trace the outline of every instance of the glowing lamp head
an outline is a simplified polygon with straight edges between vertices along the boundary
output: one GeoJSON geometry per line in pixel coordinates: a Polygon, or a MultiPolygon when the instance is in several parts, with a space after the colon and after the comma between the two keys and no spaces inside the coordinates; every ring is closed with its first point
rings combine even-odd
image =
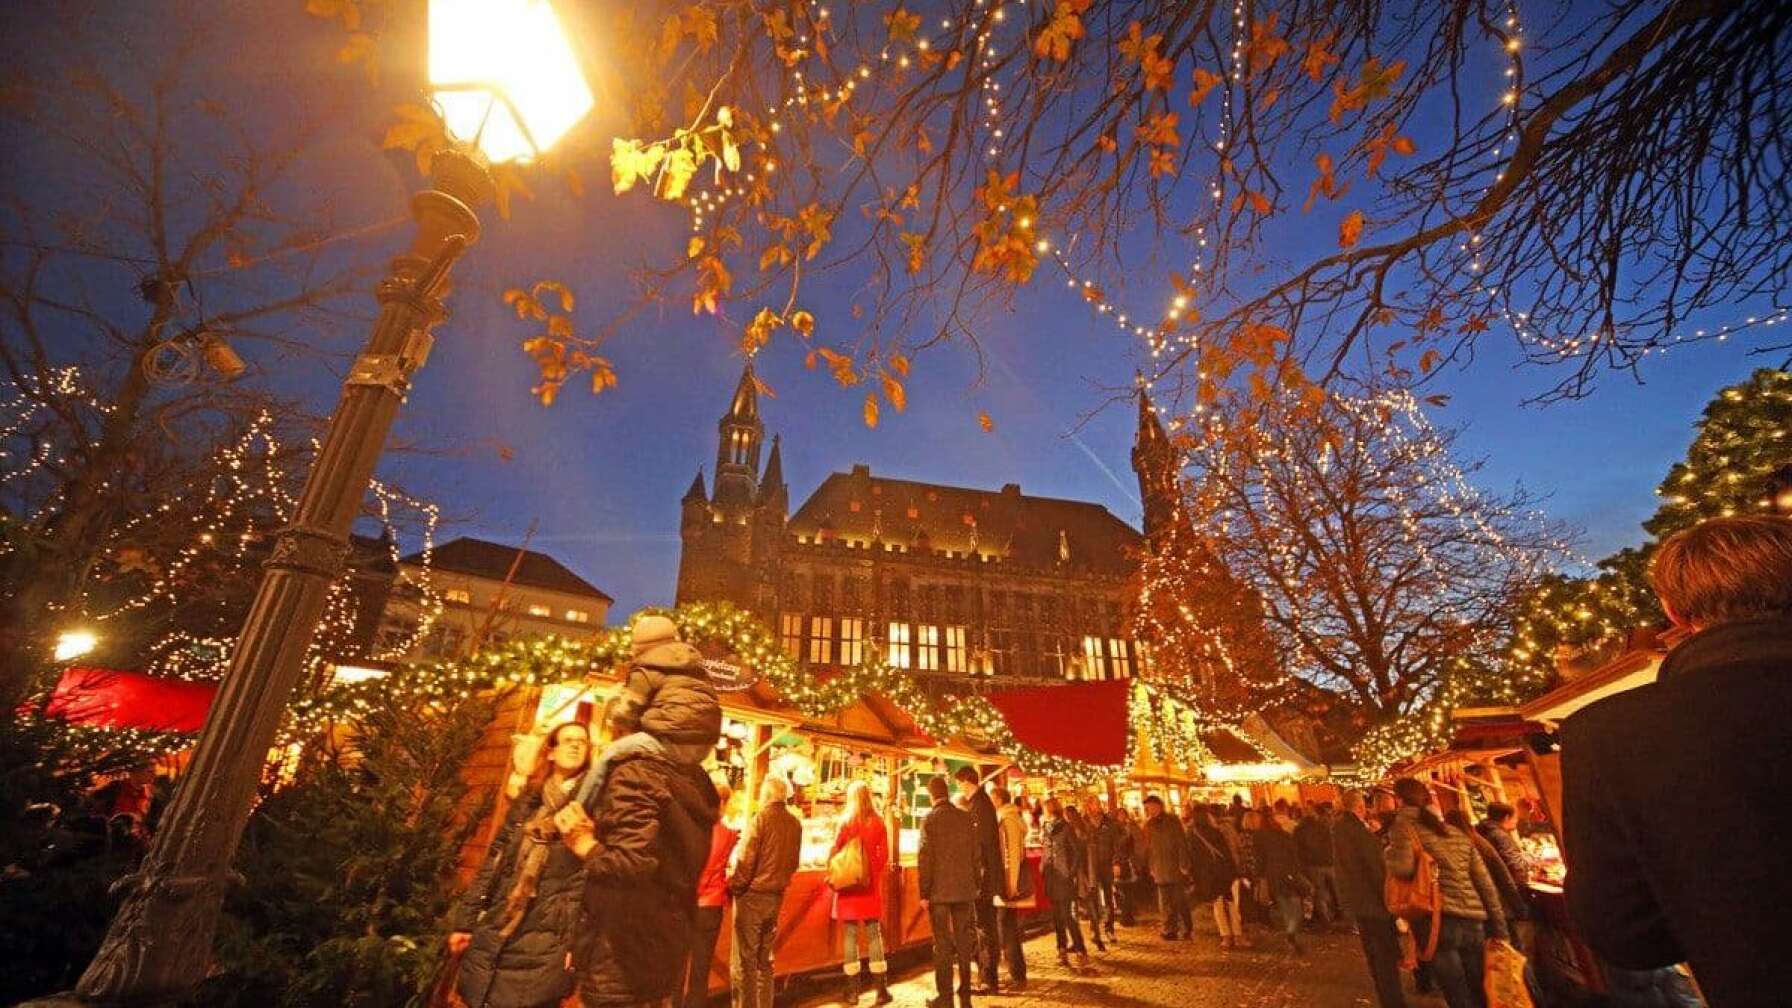
{"type": "Polygon", "coordinates": [[[450,137],[474,144],[491,163],[531,160],[549,148],[575,126],[594,106],[594,97],[580,67],[572,42],[548,0],[430,0],[428,19],[428,81],[450,137]]]}
{"type": "Polygon", "coordinates": [[[97,635],[88,630],[69,630],[59,635],[54,647],[54,659],[59,662],[68,662],[93,652],[98,643],[97,635]]]}

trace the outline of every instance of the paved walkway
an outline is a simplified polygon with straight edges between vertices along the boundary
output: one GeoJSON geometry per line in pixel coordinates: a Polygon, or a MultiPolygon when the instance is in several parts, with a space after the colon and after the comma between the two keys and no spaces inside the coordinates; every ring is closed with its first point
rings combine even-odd
{"type": "MultiPolygon", "coordinates": [[[[1114,1008],[1375,1008],[1359,940],[1349,933],[1305,934],[1306,956],[1293,956],[1278,937],[1258,931],[1254,950],[1222,951],[1209,919],[1191,942],[1162,942],[1153,924],[1121,929],[1119,943],[1110,943],[1108,953],[1091,953],[1091,967],[1085,971],[1068,970],[1058,964],[1053,938],[1049,933],[1026,944],[1030,988],[1020,995],[976,996],[974,1004],[991,1008],[1079,1008],[1093,1005],[1114,1008]]],[[[931,968],[906,970],[891,986],[896,1008],[922,1008],[934,995],[931,968]]],[[[1442,1008],[1441,1000],[1413,996],[1408,981],[1409,1004],[1415,1008],[1442,1008]]],[[[803,999],[805,1008],[836,1003],[823,995],[803,999]]],[[[872,1005],[867,995],[858,1002],[862,1008],[872,1005]]]]}

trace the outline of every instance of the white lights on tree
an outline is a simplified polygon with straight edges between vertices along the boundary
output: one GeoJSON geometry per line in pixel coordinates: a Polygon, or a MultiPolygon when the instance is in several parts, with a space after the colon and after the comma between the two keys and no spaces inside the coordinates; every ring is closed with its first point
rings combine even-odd
{"type": "Polygon", "coordinates": [[[430,0],[428,30],[428,80],[450,136],[474,144],[491,163],[530,161],[568,133],[596,103],[564,27],[548,0],[430,0]]]}

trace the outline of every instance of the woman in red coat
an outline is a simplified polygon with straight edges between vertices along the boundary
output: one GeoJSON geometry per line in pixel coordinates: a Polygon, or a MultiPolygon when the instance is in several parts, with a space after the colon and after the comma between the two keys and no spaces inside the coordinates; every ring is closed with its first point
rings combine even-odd
{"type": "Polygon", "coordinates": [[[869,960],[869,969],[876,992],[875,1005],[889,1004],[892,999],[887,987],[887,967],[881,924],[884,907],[884,887],[889,861],[888,835],[886,825],[874,802],[868,785],[863,781],[853,781],[847,789],[845,813],[831,852],[836,854],[857,838],[862,848],[866,872],[866,883],[834,893],[832,917],[842,925],[843,955],[847,986],[844,1003],[856,1004],[862,990],[860,951],[869,960]]]}

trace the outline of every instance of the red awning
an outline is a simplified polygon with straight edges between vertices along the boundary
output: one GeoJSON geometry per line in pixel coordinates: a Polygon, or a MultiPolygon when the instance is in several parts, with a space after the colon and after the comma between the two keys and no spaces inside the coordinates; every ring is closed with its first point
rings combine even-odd
{"type": "Polygon", "coordinates": [[[216,692],[216,684],[150,676],[137,672],[89,668],[71,668],[65,671],[50,697],[44,714],[70,722],[110,728],[133,728],[162,731],[199,732],[216,692]]]}
{"type": "Polygon", "coordinates": [[[1132,686],[1131,680],[1110,680],[997,691],[985,696],[1002,713],[1017,741],[1046,754],[1093,764],[1112,765],[1126,763],[1130,753],[1129,697],[1132,686]]]}

